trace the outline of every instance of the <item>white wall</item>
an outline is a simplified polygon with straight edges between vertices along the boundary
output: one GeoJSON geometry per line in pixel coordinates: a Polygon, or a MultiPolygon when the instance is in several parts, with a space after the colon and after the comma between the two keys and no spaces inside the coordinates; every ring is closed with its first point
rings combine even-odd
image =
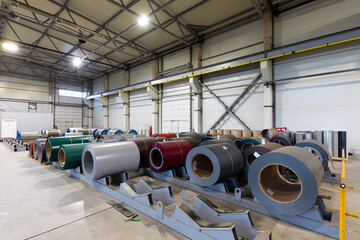
{"type": "Polygon", "coordinates": [[[145,129],[149,129],[149,128],[152,123],[152,109],[153,111],[152,103],[151,99],[146,90],[147,89],[138,89],[140,90],[132,91],[130,94],[130,129],[136,129],[134,130],[145,129]]]}
{"type": "MultiPolygon", "coordinates": [[[[4,118],[16,118],[18,125],[18,130],[25,131],[47,129],[53,129],[53,124],[54,114],[52,111],[52,104],[49,103],[53,101],[52,88],[54,84],[44,81],[32,80],[10,77],[0,75],[0,111],[4,118]],[[33,102],[37,103],[37,110],[31,110],[28,109],[29,102],[33,102]]],[[[67,97],[62,97],[58,96],[58,89],[56,89],[55,104],[55,126],[64,131],[66,121],[72,121],[74,126],[82,126],[82,100],[77,98],[67,97]]],[[[71,85],[58,83],[55,88],[63,88],[65,89],[81,91],[82,87],[79,85],[71,85]]],[[[87,86],[84,86],[84,91],[87,91],[87,86]]]]}

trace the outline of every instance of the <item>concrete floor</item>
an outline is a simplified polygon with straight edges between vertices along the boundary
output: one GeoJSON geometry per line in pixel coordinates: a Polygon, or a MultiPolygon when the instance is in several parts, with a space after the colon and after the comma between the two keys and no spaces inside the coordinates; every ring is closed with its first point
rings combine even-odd
{"type": "MultiPolygon", "coordinates": [[[[130,239],[186,239],[184,236],[142,214],[138,213],[140,222],[127,222],[125,217],[106,203],[113,198],[78,180],[70,177],[66,174],[51,166],[44,167],[28,157],[26,152],[12,152],[5,144],[0,143],[0,167],[1,171],[0,180],[0,239],[130,239]]],[[[252,212],[256,229],[271,230],[274,239],[329,239],[329,238],[260,214],[252,212]]],[[[354,190],[347,190],[346,197],[347,211],[360,214],[360,184],[359,179],[360,157],[351,159],[347,166],[347,184],[354,187],[354,190]]],[[[332,196],[332,200],[324,200],[328,208],[339,209],[339,189],[329,184],[323,183],[320,190],[320,194],[332,196]]],[[[351,217],[346,217],[346,239],[359,239],[360,233],[360,227],[359,220],[351,217]]],[[[334,212],[332,225],[338,225],[338,213],[334,212]]],[[[340,163],[336,162],[335,167],[332,171],[336,173],[340,173],[340,163]]]]}

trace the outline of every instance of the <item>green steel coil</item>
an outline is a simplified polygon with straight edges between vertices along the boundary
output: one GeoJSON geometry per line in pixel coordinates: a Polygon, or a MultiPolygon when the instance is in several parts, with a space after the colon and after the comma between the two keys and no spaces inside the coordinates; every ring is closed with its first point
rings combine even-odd
{"type": "Polygon", "coordinates": [[[81,166],[81,161],[83,148],[88,144],[99,144],[102,142],[96,142],[94,143],[89,143],[69,144],[61,145],[59,150],[58,153],[58,161],[60,169],[64,170],[77,168],[77,167],[81,166]]]}
{"type": "Polygon", "coordinates": [[[46,158],[48,162],[56,162],[58,159],[58,152],[61,145],[68,144],[87,143],[92,142],[85,136],[78,136],[74,137],[52,137],[47,139],[46,144],[46,158]]]}
{"type": "Polygon", "coordinates": [[[123,138],[144,138],[148,136],[144,135],[137,135],[129,134],[127,135],[122,135],[123,138]]]}
{"type": "Polygon", "coordinates": [[[257,138],[238,138],[237,140],[236,138],[234,142],[241,151],[242,152],[246,149],[255,145],[257,145],[261,144],[261,140],[257,138]]]}

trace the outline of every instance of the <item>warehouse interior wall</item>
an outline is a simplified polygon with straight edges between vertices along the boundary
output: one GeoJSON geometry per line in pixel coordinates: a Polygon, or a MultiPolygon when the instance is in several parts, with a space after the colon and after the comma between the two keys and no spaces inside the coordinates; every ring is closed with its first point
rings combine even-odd
{"type": "MultiPolygon", "coordinates": [[[[275,111],[276,126],[287,127],[291,131],[304,130],[348,130],[348,140],[350,149],[360,152],[359,130],[355,122],[360,102],[356,93],[359,77],[359,51],[358,43],[348,44],[282,58],[273,62],[274,81],[278,81],[275,88],[275,111]],[[327,72],[348,70],[353,68],[358,70],[335,75],[327,72]],[[324,75],[310,78],[305,76],[319,73],[324,75]],[[287,81],[282,81],[286,78],[292,78],[287,81]]],[[[359,16],[360,1],[355,0],[337,1],[333,0],[327,1],[323,0],[312,3],[282,14],[274,19],[274,48],[357,27],[359,16]]],[[[263,40],[264,36],[264,21],[260,19],[228,31],[216,36],[205,38],[202,44],[202,65],[207,66],[238,58],[264,50],[263,40]]],[[[187,131],[192,129],[192,120],[193,99],[187,80],[164,84],[160,88],[161,102],[160,125],[160,130],[164,132],[177,131],[187,131]]],[[[246,86],[260,70],[257,65],[257,69],[243,71],[217,76],[204,76],[203,82],[229,106],[246,86]]],[[[260,84],[253,88],[235,109],[236,114],[252,129],[262,129],[264,125],[264,86],[260,84]]],[[[146,95],[146,90],[130,91],[130,127],[136,129],[149,128],[152,122],[152,99],[146,95]]],[[[159,58],[159,77],[173,75],[181,71],[189,71],[189,64],[193,64],[195,60],[193,50],[192,46],[159,58]]],[[[208,92],[203,92],[202,118],[204,131],[208,130],[225,111],[222,107],[208,92]]],[[[124,118],[121,98],[114,95],[110,99],[110,105],[109,122],[111,127],[122,127],[124,118]]],[[[152,63],[149,62],[130,69],[130,84],[148,81],[152,79],[152,63]]],[[[124,71],[119,71],[110,75],[110,90],[124,86],[124,71]]],[[[102,108],[97,105],[98,100],[94,100],[94,127],[102,127],[102,108]]],[[[233,118],[228,116],[218,127],[242,129],[244,128],[233,118]]],[[[94,81],[94,85],[101,92],[103,77],[94,81]]]]}
{"type": "Polygon", "coordinates": [[[67,84],[57,84],[55,90],[55,112],[53,112],[53,83],[48,81],[4,76],[0,74],[0,125],[1,123],[1,119],[17,119],[17,129],[23,131],[38,131],[42,129],[52,129],[55,118],[55,126],[64,131],[66,122],[71,123],[75,126],[82,126],[82,99],[70,97],[63,97],[58,95],[58,88],[81,91],[82,87],[83,86],[67,84]],[[37,110],[29,110],[29,102],[37,104],[37,110]]]}

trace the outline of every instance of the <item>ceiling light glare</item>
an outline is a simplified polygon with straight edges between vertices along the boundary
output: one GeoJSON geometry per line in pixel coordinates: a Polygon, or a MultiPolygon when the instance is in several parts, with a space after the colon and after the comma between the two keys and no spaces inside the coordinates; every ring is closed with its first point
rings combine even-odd
{"type": "Polygon", "coordinates": [[[79,67],[81,65],[82,61],[82,59],[78,57],[77,57],[73,59],[73,64],[75,67],[79,67]]]}
{"type": "Polygon", "coordinates": [[[141,26],[146,26],[148,24],[149,20],[149,18],[145,15],[141,15],[143,16],[140,16],[138,20],[138,24],[141,26]]]}
{"type": "Polygon", "coordinates": [[[18,50],[18,46],[12,43],[5,42],[5,43],[2,44],[2,45],[4,49],[12,52],[16,52],[18,50]]]}

